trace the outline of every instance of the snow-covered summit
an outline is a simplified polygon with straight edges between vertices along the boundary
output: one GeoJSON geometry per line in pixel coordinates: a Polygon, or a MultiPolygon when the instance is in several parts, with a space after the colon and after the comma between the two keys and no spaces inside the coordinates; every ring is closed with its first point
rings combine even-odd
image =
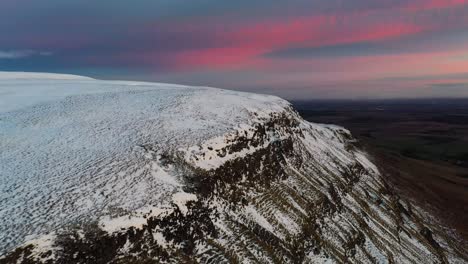
{"type": "Polygon", "coordinates": [[[56,80],[92,80],[92,78],[88,77],[69,74],[46,73],[32,72],[4,72],[0,71],[0,79],[21,80],[35,80],[40,79],[45,80],[43,79],[56,80]]]}
{"type": "Polygon", "coordinates": [[[75,221],[91,216],[95,219],[108,208],[114,206],[130,211],[159,201],[173,191],[175,179],[168,179],[152,160],[142,146],[153,146],[155,158],[159,153],[192,147],[208,139],[217,137],[251,122],[253,115],[265,115],[288,106],[287,102],[277,97],[260,95],[209,88],[163,84],[116,81],[102,81],[83,78],[58,78],[62,76],[43,74],[12,74],[12,78],[7,77],[9,73],[1,73],[4,77],[0,79],[0,193],[0,233],[5,241],[0,243],[0,250],[24,240],[25,236],[48,231],[61,225],[65,221],[75,221]],[[17,76],[27,76],[25,80],[17,76]]]}
{"type": "Polygon", "coordinates": [[[382,179],[378,169],[356,143],[348,131],[341,127],[305,122],[292,108],[288,102],[277,97],[210,88],[151,83],[58,78],[0,78],[0,224],[0,252],[6,252],[0,263],[183,263],[189,260],[205,263],[377,263],[462,262],[468,255],[441,227],[432,223],[426,213],[408,201],[401,200],[382,179]]]}

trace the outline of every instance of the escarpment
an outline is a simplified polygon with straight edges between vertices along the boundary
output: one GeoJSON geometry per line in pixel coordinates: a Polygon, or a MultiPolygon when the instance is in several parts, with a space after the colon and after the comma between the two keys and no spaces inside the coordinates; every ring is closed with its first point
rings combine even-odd
{"type": "MultiPolygon", "coordinates": [[[[356,143],[352,136],[346,129],[331,125],[315,124],[304,121],[286,101],[273,97],[203,88],[184,88],[183,93],[177,93],[169,104],[164,103],[157,117],[145,106],[123,123],[126,130],[126,137],[143,134],[122,148],[123,162],[115,159],[96,172],[100,176],[92,183],[95,188],[89,195],[99,196],[104,193],[103,206],[89,211],[95,218],[67,223],[36,236],[9,250],[0,259],[0,263],[320,263],[461,263],[468,258],[466,249],[460,247],[451,235],[418,206],[400,198],[384,180],[378,169],[356,143]],[[228,105],[200,99],[208,96],[232,102],[228,105]],[[113,202],[104,195],[111,197],[117,192],[124,198],[113,202]],[[135,199],[129,205],[125,199],[135,199]],[[189,121],[191,127],[183,127],[189,121]]],[[[160,88],[152,88],[153,94],[145,90],[140,94],[132,90],[134,97],[155,104],[151,97],[162,93],[160,88]]],[[[102,106],[107,113],[118,110],[104,106],[122,103],[114,98],[105,97],[102,106]]],[[[98,123],[108,122],[113,115],[107,116],[98,123]]],[[[77,105],[95,108],[78,100],[77,105]]],[[[85,207],[79,198],[73,201],[85,207]]]]}

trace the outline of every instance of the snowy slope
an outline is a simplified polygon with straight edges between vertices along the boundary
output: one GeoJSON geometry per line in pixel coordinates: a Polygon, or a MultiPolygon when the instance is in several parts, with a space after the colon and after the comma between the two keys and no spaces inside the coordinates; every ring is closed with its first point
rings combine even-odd
{"type": "Polygon", "coordinates": [[[2,248],[19,243],[27,235],[47,231],[59,226],[64,222],[99,216],[106,207],[115,206],[130,210],[134,210],[168,197],[176,180],[153,176],[155,165],[145,155],[141,146],[150,144],[155,148],[165,152],[169,148],[188,147],[231,130],[235,125],[247,122],[250,116],[246,108],[270,112],[285,104],[281,99],[205,88],[197,88],[163,84],[153,84],[130,82],[112,82],[81,79],[61,79],[57,76],[19,79],[16,74],[12,80],[4,77],[0,80],[0,132],[1,168],[0,187],[1,192],[0,233],[5,234],[2,248]]]}
{"type": "Polygon", "coordinates": [[[349,258],[359,262],[412,262],[425,260],[438,261],[456,260],[466,253],[450,244],[439,229],[426,229],[429,224],[424,222],[425,213],[399,200],[382,181],[378,170],[362,151],[357,149],[348,131],[339,127],[309,123],[301,119],[285,101],[277,97],[216,89],[165,84],[115,81],[102,81],[67,75],[0,73],[0,251],[8,252],[21,245],[14,255],[7,255],[6,261],[22,259],[47,260],[107,262],[119,259],[125,262],[148,259],[181,262],[185,258],[193,258],[204,263],[234,262],[341,262],[349,258]],[[86,246],[104,240],[113,254],[95,257],[86,246]],[[71,241],[62,243],[71,236],[66,229],[75,226],[71,241]]]}

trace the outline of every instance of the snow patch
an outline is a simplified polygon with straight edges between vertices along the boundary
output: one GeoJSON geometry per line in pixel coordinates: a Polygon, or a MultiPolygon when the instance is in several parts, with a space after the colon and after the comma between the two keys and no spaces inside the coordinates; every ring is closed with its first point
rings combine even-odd
{"type": "Polygon", "coordinates": [[[168,214],[174,210],[169,207],[148,207],[139,210],[131,214],[120,216],[119,217],[105,216],[100,218],[99,225],[101,229],[109,233],[115,233],[113,232],[123,231],[131,227],[135,228],[140,229],[147,223],[147,219],[151,217],[157,217],[162,216],[168,214]]]}
{"type": "Polygon", "coordinates": [[[31,257],[34,259],[40,259],[45,262],[48,260],[53,260],[55,257],[54,251],[56,250],[55,245],[56,234],[54,233],[49,233],[51,234],[44,235],[34,238],[30,237],[26,237],[25,239],[26,243],[23,245],[33,245],[32,253],[31,257]],[[41,256],[44,252],[48,252],[49,251],[53,252],[46,258],[42,258],[41,256]]]}
{"type": "Polygon", "coordinates": [[[267,230],[273,233],[277,233],[275,231],[275,229],[265,217],[261,215],[253,205],[250,205],[245,208],[245,210],[246,214],[254,221],[267,230]]]}
{"type": "Polygon", "coordinates": [[[157,243],[158,245],[164,247],[162,248],[166,248],[169,245],[164,236],[161,232],[153,232],[153,238],[157,243]]]}
{"type": "Polygon", "coordinates": [[[174,194],[173,193],[172,200],[178,207],[182,214],[186,215],[186,214],[188,211],[188,209],[186,205],[188,201],[196,201],[198,200],[196,195],[194,194],[187,193],[183,192],[179,192],[174,194]]]}

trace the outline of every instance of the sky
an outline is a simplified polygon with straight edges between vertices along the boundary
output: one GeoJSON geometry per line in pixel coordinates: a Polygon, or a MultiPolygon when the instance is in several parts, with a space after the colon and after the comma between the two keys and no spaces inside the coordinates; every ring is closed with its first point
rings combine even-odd
{"type": "Polygon", "coordinates": [[[105,79],[138,80],[209,86],[278,95],[288,99],[324,99],[333,98],[346,99],[448,97],[468,97],[468,0],[228,0],[66,0],[0,0],[0,71],[24,71],[70,73],[105,79]]]}

